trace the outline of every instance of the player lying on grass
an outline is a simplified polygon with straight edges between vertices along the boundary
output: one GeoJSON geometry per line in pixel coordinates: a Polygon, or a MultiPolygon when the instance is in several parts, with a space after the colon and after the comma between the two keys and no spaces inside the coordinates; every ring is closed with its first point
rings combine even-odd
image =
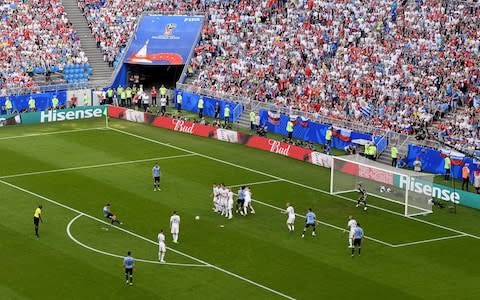
{"type": "Polygon", "coordinates": [[[110,208],[110,204],[107,203],[104,207],[103,209],[103,213],[105,217],[106,218],[110,220],[112,225],[113,224],[116,223],[120,225],[123,224],[111,211],[110,208]]]}
{"type": "Polygon", "coordinates": [[[358,199],[357,202],[356,207],[359,207],[360,205],[364,205],[364,210],[367,210],[367,201],[366,203],[367,196],[367,192],[364,186],[360,183],[358,183],[358,190],[360,194],[358,199]]]}

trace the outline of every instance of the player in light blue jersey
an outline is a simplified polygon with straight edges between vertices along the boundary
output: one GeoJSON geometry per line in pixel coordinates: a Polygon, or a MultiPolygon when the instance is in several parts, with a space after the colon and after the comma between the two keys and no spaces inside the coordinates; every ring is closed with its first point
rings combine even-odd
{"type": "Polygon", "coordinates": [[[133,272],[135,264],[135,259],[131,256],[131,252],[129,250],[127,254],[127,255],[124,259],[123,263],[125,270],[126,283],[130,285],[133,285],[133,272]]]}
{"type": "Polygon", "coordinates": [[[118,223],[119,225],[123,224],[117,217],[117,216],[112,213],[110,209],[110,204],[107,203],[103,208],[103,211],[104,217],[110,220],[112,225],[115,223],[118,223]]]}
{"type": "Polygon", "coordinates": [[[361,227],[360,223],[357,223],[357,226],[354,231],[354,234],[353,239],[354,237],[352,252],[351,256],[353,257],[354,256],[355,248],[356,246],[358,249],[358,254],[360,257],[361,253],[361,243],[364,237],[364,232],[362,228],[361,227]]]}
{"type": "Polygon", "coordinates": [[[304,238],[306,230],[307,230],[311,225],[313,230],[312,232],[312,236],[314,236],[316,235],[315,230],[316,232],[316,216],[314,212],[313,212],[311,208],[309,208],[307,213],[306,216],[306,223],[302,234],[302,238],[304,238]]]}
{"type": "Polygon", "coordinates": [[[154,181],[154,191],[161,191],[160,187],[160,183],[161,171],[160,167],[157,162],[155,164],[152,169],[152,177],[154,181]]]}

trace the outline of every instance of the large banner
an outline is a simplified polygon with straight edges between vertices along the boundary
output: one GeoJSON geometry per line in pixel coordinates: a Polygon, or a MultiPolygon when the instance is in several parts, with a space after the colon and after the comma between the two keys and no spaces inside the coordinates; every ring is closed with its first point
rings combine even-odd
{"type": "MultiPolygon", "coordinates": [[[[29,109],[28,103],[31,96],[35,101],[37,111],[45,110],[52,106],[51,100],[55,95],[59,101],[59,106],[67,105],[67,95],[66,91],[59,91],[57,92],[53,92],[30,94],[26,95],[10,96],[8,97],[11,101],[13,110],[19,112],[25,109],[29,109]]],[[[4,106],[7,97],[2,96],[0,99],[0,106],[4,106]]],[[[80,94],[76,96],[80,98],[80,94]]]]}
{"type": "Polygon", "coordinates": [[[191,122],[184,120],[152,115],[143,112],[131,110],[120,107],[116,107],[110,106],[108,110],[108,115],[112,117],[142,123],[150,124],[154,126],[188,134],[205,137],[232,143],[245,145],[249,147],[262,150],[300,160],[305,161],[320,166],[330,168],[332,160],[328,155],[305,148],[258,136],[241,133],[231,130],[191,122]]]}
{"type": "MultiPolygon", "coordinates": [[[[264,110],[260,110],[260,118],[261,124],[265,124],[267,127],[269,132],[276,133],[285,136],[288,134],[286,130],[288,121],[292,121],[294,125],[293,138],[307,141],[319,144],[325,144],[326,142],[325,138],[326,132],[330,125],[318,123],[308,119],[303,118],[299,116],[290,116],[269,111],[264,110]]],[[[372,140],[372,135],[352,131],[342,128],[333,127],[332,130],[333,134],[332,141],[332,147],[343,150],[347,145],[351,144],[351,141],[357,139],[372,140]]]]}
{"type": "Polygon", "coordinates": [[[182,65],[186,63],[188,57],[198,38],[204,22],[204,16],[144,16],[141,20],[132,43],[127,51],[125,63],[135,64],[154,65],[182,65]]]}
{"type": "Polygon", "coordinates": [[[102,117],[104,114],[105,106],[83,106],[74,108],[59,110],[52,110],[36,112],[17,114],[19,115],[9,115],[0,117],[0,126],[16,124],[32,124],[47,123],[71,120],[87,119],[94,118],[102,117]]]}
{"type": "MultiPolygon", "coordinates": [[[[219,118],[223,120],[224,118],[224,114],[225,106],[228,105],[230,109],[230,119],[232,122],[236,122],[240,116],[243,111],[243,107],[241,103],[237,103],[229,101],[225,101],[220,99],[203,96],[204,104],[203,115],[211,117],[215,117],[215,108],[218,102],[220,109],[220,114],[219,118]],[[240,113],[235,114],[236,109],[240,113]]],[[[176,99],[178,94],[181,93],[182,95],[182,109],[198,113],[198,103],[200,96],[199,94],[179,90],[175,89],[174,94],[175,103],[177,103],[176,99]]]]}

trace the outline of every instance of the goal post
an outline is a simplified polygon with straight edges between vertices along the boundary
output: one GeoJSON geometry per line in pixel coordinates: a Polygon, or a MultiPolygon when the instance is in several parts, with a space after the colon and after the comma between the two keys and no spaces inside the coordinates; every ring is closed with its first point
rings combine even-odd
{"type": "Polygon", "coordinates": [[[405,216],[423,215],[432,213],[431,196],[432,186],[434,174],[421,173],[403,169],[399,169],[383,164],[377,162],[358,155],[351,155],[347,156],[338,156],[332,157],[332,163],[330,183],[330,194],[339,194],[357,191],[358,184],[361,183],[366,189],[368,194],[377,198],[398,204],[403,206],[403,212],[405,216]]]}

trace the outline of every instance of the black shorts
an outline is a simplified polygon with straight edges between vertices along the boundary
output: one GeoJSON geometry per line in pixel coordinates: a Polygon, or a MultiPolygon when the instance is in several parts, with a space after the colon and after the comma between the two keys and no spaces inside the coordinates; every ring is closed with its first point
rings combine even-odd
{"type": "Polygon", "coordinates": [[[155,183],[159,183],[160,181],[160,177],[154,177],[154,181],[155,183]]]}
{"type": "Polygon", "coordinates": [[[109,212],[106,216],[106,218],[111,219],[112,219],[113,215],[113,214],[109,212]]]}
{"type": "Polygon", "coordinates": [[[360,247],[361,245],[361,243],[362,239],[354,239],[353,244],[355,246],[356,246],[360,247]]]}
{"type": "Polygon", "coordinates": [[[125,274],[129,275],[133,275],[133,268],[125,268],[125,274]]]}
{"type": "Polygon", "coordinates": [[[242,207],[243,207],[244,201],[244,199],[237,199],[237,205],[241,206],[242,207]]]}
{"type": "Polygon", "coordinates": [[[38,226],[39,224],[40,219],[36,217],[33,217],[33,221],[35,226],[38,226]]]}
{"type": "Polygon", "coordinates": [[[309,228],[311,226],[315,228],[316,226],[316,224],[314,223],[306,223],[305,228],[309,228]]]}

